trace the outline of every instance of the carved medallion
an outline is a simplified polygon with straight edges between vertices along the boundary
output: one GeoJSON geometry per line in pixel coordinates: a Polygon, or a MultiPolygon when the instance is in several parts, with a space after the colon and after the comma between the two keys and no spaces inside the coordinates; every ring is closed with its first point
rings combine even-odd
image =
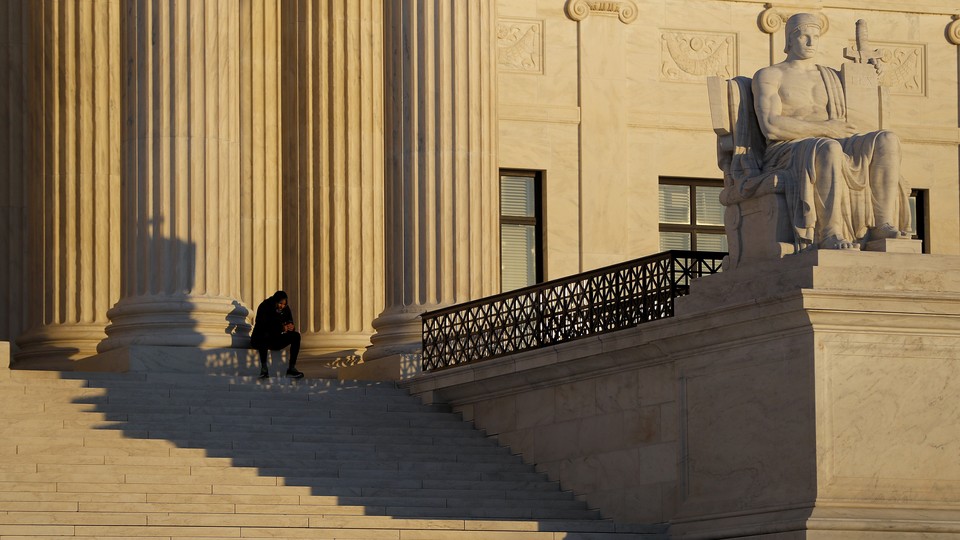
{"type": "Polygon", "coordinates": [[[716,76],[724,78],[731,78],[737,74],[736,59],[736,35],[731,33],[717,33],[682,31],[661,31],[661,80],[670,81],[704,82],[707,76],[716,76]]]}
{"type": "Polygon", "coordinates": [[[498,21],[497,28],[497,41],[498,49],[497,58],[498,66],[501,71],[529,73],[543,73],[543,59],[542,55],[543,47],[543,21],[521,20],[509,20],[503,19],[498,21]]]}
{"type": "Polygon", "coordinates": [[[881,50],[882,54],[879,60],[880,66],[880,84],[890,88],[890,93],[905,95],[925,95],[925,46],[916,44],[904,44],[880,42],[874,42],[873,46],[881,50]]]}

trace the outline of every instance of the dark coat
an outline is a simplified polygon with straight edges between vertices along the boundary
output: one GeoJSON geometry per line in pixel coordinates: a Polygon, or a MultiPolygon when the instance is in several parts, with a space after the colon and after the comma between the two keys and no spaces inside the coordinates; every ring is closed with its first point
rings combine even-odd
{"type": "Polygon", "coordinates": [[[255,321],[255,325],[252,331],[251,338],[251,348],[265,348],[284,332],[283,327],[285,323],[293,322],[292,313],[288,305],[279,311],[276,308],[277,304],[273,297],[269,297],[258,305],[255,321]]]}

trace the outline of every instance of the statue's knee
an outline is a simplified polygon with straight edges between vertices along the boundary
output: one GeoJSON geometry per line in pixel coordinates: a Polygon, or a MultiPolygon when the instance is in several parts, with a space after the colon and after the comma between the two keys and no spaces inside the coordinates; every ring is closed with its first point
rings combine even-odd
{"type": "Polygon", "coordinates": [[[817,158],[821,165],[829,165],[838,164],[843,160],[845,155],[842,144],[836,140],[832,139],[823,139],[818,147],[817,158]]]}
{"type": "Polygon", "coordinates": [[[901,145],[899,137],[895,133],[888,131],[881,131],[878,135],[876,143],[877,143],[877,152],[884,154],[899,154],[900,152],[901,145]]]}

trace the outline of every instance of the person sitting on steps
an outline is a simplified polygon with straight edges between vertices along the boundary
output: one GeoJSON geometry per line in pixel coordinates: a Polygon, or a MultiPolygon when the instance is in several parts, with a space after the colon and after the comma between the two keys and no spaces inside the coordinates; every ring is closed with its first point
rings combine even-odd
{"type": "Polygon", "coordinates": [[[300,346],[301,337],[300,333],[296,331],[291,311],[288,305],[288,295],[282,290],[276,292],[270,297],[261,302],[257,309],[254,327],[251,336],[251,348],[258,349],[260,364],[260,372],[259,379],[269,379],[268,363],[269,359],[269,350],[278,351],[290,345],[290,358],[287,376],[296,379],[304,378],[304,374],[295,368],[300,346]]]}

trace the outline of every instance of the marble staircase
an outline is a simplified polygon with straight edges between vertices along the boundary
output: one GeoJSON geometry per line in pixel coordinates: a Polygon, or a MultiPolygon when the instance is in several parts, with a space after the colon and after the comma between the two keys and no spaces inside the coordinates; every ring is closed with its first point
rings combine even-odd
{"type": "Polygon", "coordinates": [[[631,540],[665,538],[661,528],[616,525],[515,456],[443,406],[427,406],[389,383],[345,382],[317,379],[256,381],[251,377],[168,374],[65,373],[0,370],[0,540],[25,537],[254,538],[517,540],[631,540]]]}

